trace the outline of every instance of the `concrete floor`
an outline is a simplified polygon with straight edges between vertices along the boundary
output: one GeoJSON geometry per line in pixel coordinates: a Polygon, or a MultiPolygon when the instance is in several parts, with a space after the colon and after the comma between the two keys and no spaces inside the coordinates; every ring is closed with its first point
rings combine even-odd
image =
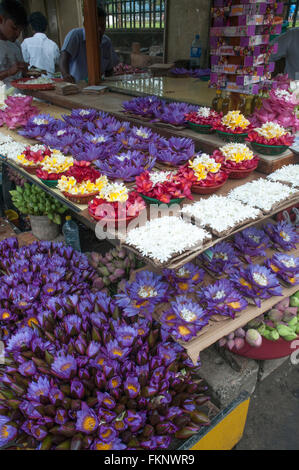
{"type": "Polygon", "coordinates": [[[255,391],[251,398],[248,416],[243,438],[235,449],[238,450],[299,450],[299,365],[293,366],[289,360],[275,371],[263,381],[257,384],[255,391]]]}

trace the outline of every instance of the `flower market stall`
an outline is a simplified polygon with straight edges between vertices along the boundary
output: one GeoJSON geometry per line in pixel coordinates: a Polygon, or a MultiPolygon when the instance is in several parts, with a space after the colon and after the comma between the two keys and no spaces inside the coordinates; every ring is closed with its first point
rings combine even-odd
{"type": "MultiPolygon", "coordinates": [[[[0,155],[3,167],[14,171],[29,183],[10,192],[16,208],[33,216],[43,212],[54,223],[60,222],[66,209],[95,233],[102,222],[107,223],[107,238],[114,247],[104,255],[92,251],[88,256],[60,243],[36,240],[22,247],[17,237],[10,237],[0,242],[0,338],[6,349],[6,368],[0,368],[0,447],[51,450],[145,450],[201,448],[199,442],[212,424],[216,427],[218,410],[210,401],[205,383],[200,377],[200,352],[216,343],[238,354],[262,354],[260,347],[268,341],[286,346],[282,354],[289,354],[289,342],[299,337],[297,296],[299,280],[298,246],[299,240],[297,218],[278,220],[276,215],[299,205],[299,168],[296,156],[291,150],[298,124],[294,109],[298,103],[282,77],[282,87],[271,91],[254,116],[247,116],[239,109],[215,111],[205,103],[170,102],[156,96],[127,97],[111,91],[96,97],[82,94],[63,96],[53,90],[33,92],[8,98],[0,113],[0,155]],[[284,121],[277,122],[277,116],[270,112],[268,101],[285,107],[284,121]],[[51,103],[33,101],[33,95],[51,103]],[[152,207],[158,208],[158,215],[153,216],[152,207]]],[[[229,81],[229,87],[253,86],[246,75],[240,73],[241,79],[229,81]]],[[[232,24],[226,27],[248,35],[256,28],[232,24]]],[[[245,418],[249,403],[247,394],[232,406],[242,408],[245,418]]],[[[218,72],[213,73],[212,84],[225,79],[218,72]]],[[[257,75],[268,79],[269,64],[257,75]]],[[[220,35],[223,25],[219,24],[212,29],[216,36],[220,35]]]]}

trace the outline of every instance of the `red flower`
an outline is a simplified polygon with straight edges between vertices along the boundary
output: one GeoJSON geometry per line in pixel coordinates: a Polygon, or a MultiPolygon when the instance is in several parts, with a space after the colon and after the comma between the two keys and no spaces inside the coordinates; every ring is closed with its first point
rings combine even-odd
{"type": "Polygon", "coordinates": [[[49,173],[46,171],[39,169],[36,172],[36,176],[41,179],[45,180],[49,180],[54,181],[58,180],[65,174],[63,173],[58,173],[60,174],[54,173],[49,173]]]}
{"type": "Polygon", "coordinates": [[[137,191],[145,196],[158,200],[164,203],[169,203],[173,199],[182,199],[186,198],[192,199],[191,191],[192,181],[187,173],[186,174],[187,178],[186,179],[184,173],[180,171],[169,174],[166,181],[154,184],[150,177],[151,173],[147,171],[136,177],[136,187],[137,191]]]}
{"type": "Polygon", "coordinates": [[[93,184],[101,175],[102,174],[91,166],[91,162],[81,161],[79,162],[74,162],[74,165],[64,174],[68,177],[74,177],[76,180],[78,184],[80,184],[84,181],[91,181],[93,184]]]}
{"type": "Polygon", "coordinates": [[[222,163],[222,169],[227,170],[232,170],[236,169],[240,170],[251,169],[257,168],[256,167],[259,161],[259,157],[254,157],[253,159],[244,161],[238,163],[231,160],[226,160],[224,155],[222,154],[220,150],[216,150],[212,155],[215,160],[222,163]]]}
{"type": "Polygon", "coordinates": [[[113,203],[107,201],[103,199],[97,198],[93,199],[88,205],[89,213],[93,216],[98,218],[102,218],[106,217],[109,219],[125,219],[129,217],[136,217],[146,208],[146,204],[136,191],[132,191],[129,195],[128,200],[124,203],[113,202],[113,203]]]}
{"type": "Polygon", "coordinates": [[[246,140],[250,142],[261,143],[259,144],[270,145],[282,145],[289,146],[293,144],[295,139],[295,136],[294,136],[289,133],[283,136],[270,139],[267,139],[263,136],[262,136],[257,132],[253,130],[249,134],[247,139],[246,140]]]}
{"type": "Polygon", "coordinates": [[[187,114],[185,116],[186,121],[196,124],[201,125],[208,125],[212,126],[219,121],[222,117],[222,113],[220,113],[220,114],[215,111],[211,110],[210,116],[208,117],[204,117],[199,115],[198,112],[194,111],[187,114]]]}
{"type": "Polygon", "coordinates": [[[37,152],[32,151],[30,147],[28,146],[23,153],[25,157],[28,161],[31,161],[37,164],[38,163],[42,162],[46,156],[51,156],[51,150],[45,147],[43,150],[35,151],[37,152]]]}

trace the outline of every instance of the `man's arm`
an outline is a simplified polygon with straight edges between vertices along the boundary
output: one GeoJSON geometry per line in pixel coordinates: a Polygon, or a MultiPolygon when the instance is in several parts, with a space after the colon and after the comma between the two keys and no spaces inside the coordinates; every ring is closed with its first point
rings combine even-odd
{"type": "Polygon", "coordinates": [[[0,80],[4,80],[10,77],[15,75],[19,72],[24,72],[27,66],[27,64],[21,63],[16,63],[8,69],[0,72],[0,80]]]}
{"type": "Polygon", "coordinates": [[[74,78],[69,72],[69,65],[71,57],[71,55],[65,50],[61,52],[59,60],[59,66],[62,76],[64,80],[71,83],[75,83],[75,79],[74,78]]]}

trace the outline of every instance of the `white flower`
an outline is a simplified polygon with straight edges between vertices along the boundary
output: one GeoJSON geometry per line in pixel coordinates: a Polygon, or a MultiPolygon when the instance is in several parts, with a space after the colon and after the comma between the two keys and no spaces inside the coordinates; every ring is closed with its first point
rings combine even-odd
{"type": "Polygon", "coordinates": [[[153,184],[153,186],[154,188],[157,184],[167,182],[165,181],[170,181],[172,176],[174,176],[176,172],[168,171],[158,171],[156,172],[151,172],[150,175],[150,179],[153,184]]]}
{"type": "Polygon", "coordinates": [[[296,190],[292,189],[287,186],[277,182],[270,182],[262,178],[238,187],[229,193],[229,198],[238,200],[253,207],[269,212],[275,205],[288,199],[291,195],[296,193],[296,190]]]}
{"type": "Polygon", "coordinates": [[[156,219],[147,222],[144,226],[132,230],[128,233],[126,241],[127,244],[136,248],[140,251],[142,255],[164,263],[171,259],[174,255],[183,253],[189,249],[202,245],[207,240],[211,238],[210,234],[204,230],[184,221],[177,217],[171,217],[168,216],[156,219]]]}
{"type": "Polygon", "coordinates": [[[255,131],[260,135],[266,138],[267,139],[278,138],[287,134],[287,130],[278,124],[273,122],[266,122],[260,128],[256,128],[255,131]]]}
{"type": "Polygon", "coordinates": [[[214,195],[206,199],[202,199],[194,204],[187,205],[182,209],[182,213],[191,217],[195,217],[197,223],[202,226],[210,228],[212,231],[216,231],[220,233],[231,229],[237,226],[244,221],[257,219],[260,215],[260,211],[251,207],[245,205],[238,201],[230,200],[226,197],[214,195]]]}
{"type": "Polygon", "coordinates": [[[137,136],[142,138],[144,139],[148,139],[149,137],[149,133],[147,133],[144,131],[140,129],[139,128],[136,132],[136,134],[137,136]]]}
{"type": "Polygon", "coordinates": [[[1,148],[0,153],[4,156],[5,156],[9,159],[14,160],[12,161],[17,161],[17,157],[25,151],[26,145],[19,142],[11,141],[13,142],[8,142],[1,145],[0,150],[1,148]]]}
{"type": "Polygon", "coordinates": [[[206,107],[200,107],[198,110],[197,115],[200,117],[208,118],[210,116],[211,112],[210,108],[206,107]]]}
{"type": "Polygon", "coordinates": [[[26,85],[37,85],[52,84],[53,82],[53,80],[45,77],[40,77],[35,79],[31,79],[27,81],[26,80],[26,85]]]}
{"type": "Polygon", "coordinates": [[[276,91],[275,89],[275,94],[278,98],[283,99],[288,102],[292,102],[294,99],[293,95],[286,90],[281,89],[277,89],[276,91]]]}

